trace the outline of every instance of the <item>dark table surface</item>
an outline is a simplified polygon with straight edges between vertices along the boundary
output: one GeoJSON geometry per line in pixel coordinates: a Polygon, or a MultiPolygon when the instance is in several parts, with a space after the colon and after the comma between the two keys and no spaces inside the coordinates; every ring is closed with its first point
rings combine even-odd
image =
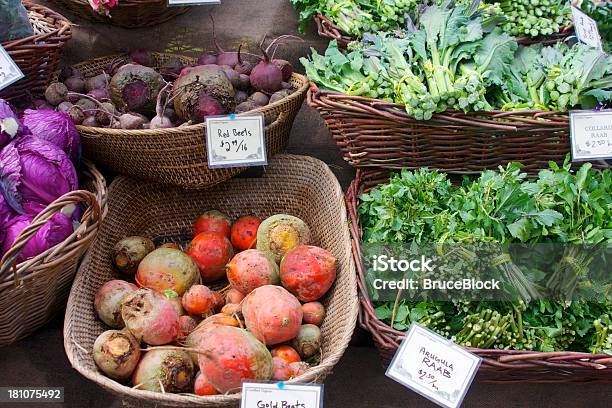
{"type": "MultiPolygon", "coordinates": [[[[26,339],[0,350],[0,386],[36,386],[65,387],[65,402],[61,404],[14,404],[15,407],[59,407],[116,408],[124,406],[120,397],[111,394],[84,378],[71,367],[64,353],[62,333],[63,317],[61,314],[46,326],[26,339]]],[[[65,53],[65,63],[75,63],[89,58],[117,53],[135,47],[148,47],[154,50],[193,54],[201,53],[201,48],[210,49],[211,29],[208,18],[209,7],[196,7],[187,14],[160,26],[148,29],[126,30],[100,24],[92,24],[68,13],[51,2],[39,0],[69,17],[77,25],[74,30],[75,34],[65,53]]],[[[396,407],[431,407],[436,406],[386,377],[375,349],[368,334],[357,328],[351,345],[333,372],[325,381],[325,407],[387,408],[396,407]]],[[[612,386],[600,384],[561,385],[547,384],[488,384],[474,383],[464,402],[464,407],[587,407],[591,408],[612,407],[612,386]]],[[[220,41],[228,50],[244,42],[252,52],[265,32],[273,38],[283,34],[298,35],[296,14],[287,0],[227,0],[214,9],[220,41]]],[[[346,188],[354,176],[354,170],[344,163],[317,113],[305,105],[295,121],[288,152],[313,156],[325,161],[337,176],[342,186],[346,188]]],[[[287,59],[299,68],[298,58],[308,53],[311,46],[323,51],[327,42],[316,37],[312,25],[307,35],[301,35],[301,40],[288,41],[279,52],[279,56],[287,59]]],[[[0,403],[0,408],[9,405],[0,403]]]]}

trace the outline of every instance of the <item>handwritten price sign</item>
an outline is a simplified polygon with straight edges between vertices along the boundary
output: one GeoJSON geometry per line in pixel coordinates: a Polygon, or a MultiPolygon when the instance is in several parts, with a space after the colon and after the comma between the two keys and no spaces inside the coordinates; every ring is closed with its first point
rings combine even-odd
{"type": "Polygon", "coordinates": [[[481,358],[469,352],[452,342],[424,327],[413,323],[387,371],[386,375],[391,378],[434,402],[443,407],[450,408],[455,408],[459,407],[469,388],[481,362],[481,358]]]}
{"type": "Polygon", "coordinates": [[[208,164],[210,168],[241,167],[267,164],[267,159],[265,147],[264,114],[237,117],[234,115],[219,117],[209,117],[206,121],[206,133],[208,156],[208,164]]]}
{"type": "Polygon", "coordinates": [[[575,33],[578,40],[592,47],[603,50],[600,35],[596,21],[572,5],[572,14],[575,33]]]}
{"type": "Polygon", "coordinates": [[[19,80],[25,77],[19,68],[8,54],[4,48],[0,45],[0,90],[5,88],[19,80]]]}
{"type": "Polygon", "coordinates": [[[606,110],[604,111],[574,111],[570,112],[571,147],[573,161],[582,161],[596,159],[612,159],[612,110],[606,110]]]}

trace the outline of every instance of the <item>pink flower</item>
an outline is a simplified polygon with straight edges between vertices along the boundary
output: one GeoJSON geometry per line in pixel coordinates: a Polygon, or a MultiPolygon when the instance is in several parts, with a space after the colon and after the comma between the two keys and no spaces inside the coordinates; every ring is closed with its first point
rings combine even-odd
{"type": "Polygon", "coordinates": [[[97,13],[102,14],[109,16],[110,14],[110,9],[116,7],[118,4],[119,0],[88,0],[89,3],[93,11],[97,13]]]}

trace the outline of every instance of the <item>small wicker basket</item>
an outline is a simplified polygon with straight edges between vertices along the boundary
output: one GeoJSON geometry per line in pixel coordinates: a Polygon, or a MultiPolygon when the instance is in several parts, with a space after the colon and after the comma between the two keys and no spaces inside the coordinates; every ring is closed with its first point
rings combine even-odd
{"type": "MultiPolygon", "coordinates": [[[[490,350],[467,348],[472,352],[483,358],[477,377],[480,381],[512,383],[516,382],[539,383],[602,382],[612,383],[612,356],[604,354],[595,354],[575,352],[533,352],[521,350],[490,350]]],[[[349,217],[351,238],[353,243],[352,250],[358,276],[357,280],[360,303],[359,325],[371,333],[384,367],[390,363],[405,336],[404,332],[395,329],[376,317],[373,304],[369,297],[361,261],[362,232],[358,213],[359,195],[389,180],[389,170],[358,170],[356,178],[351,184],[346,194],[346,201],[349,217]]]]}
{"type": "Polygon", "coordinates": [[[143,235],[165,242],[191,236],[191,222],[202,212],[212,208],[221,209],[233,218],[252,213],[263,218],[279,213],[286,213],[300,217],[309,225],[313,235],[313,243],[331,251],[338,260],[337,281],[323,300],[327,314],[322,327],[322,356],[320,364],[311,368],[292,382],[321,382],[339,360],[350,341],[358,314],[357,286],[342,191],[336,178],[325,164],[316,159],[304,156],[278,155],[270,162],[261,178],[236,178],[207,190],[186,190],[120,177],[112,183],[109,193],[109,211],[107,219],[78,273],[71,292],[64,324],[64,342],[66,353],[73,367],[86,377],[137,406],[146,401],[157,406],[203,407],[238,406],[240,394],[199,397],[195,395],[164,394],[134,389],[107,378],[97,370],[90,351],[97,336],[107,329],[94,315],[93,300],[97,289],[109,280],[117,278],[108,255],[115,243],[123,237],[131,235],[143,235]]]}
{"type": "MultiPolygon", "coordinates": [[[[83,154],[95,162],[113,171],[127,176],[190,188],[206,188],[228,179],[247,169],[245,168],[233,168],[209,169],[205,139],[205,123],[192,126],[152,130],[122,130],[77,126],[83,146],[83,154]]],[[[307,78],[295,73],[290,81],[296,90],[293,94],[277,102],[240,115],[248,115],[259,112],[264,113],[266,149],[269,158],[285,149],[288,143],[293,122],[303,103],[309,84],[307,78]]],[[[95,59],[75,66],[86,76],[94,76],[106,69],[110,63],[128,57],[120,56],[95,59]]],[[[194,59],[166,54],[154,54],[156,65],[160,65],[172,58],[179,58],[185,63],[193,63],[194,59]]]]}
{"type": "Polygon", "coordinates": [[[25,229],[16,240],[12,247],[0,261],[0,346],[5,346],[25,337],[46,323],[65,306],[71,284],[81,258],[94,238],[104,217],[106,209],[106,183],[102,176],[91,163],[84,161],[81,176],[83,190],[77,190],[66,194],[55,201],[36,217],[30,226],[25,229]],[[15,260],[29,240],[56,213],[68,204],[81,204],[84,210],[80,225],[70,237],[60,244],[27,261],[17,264],[15,260]]]}
{"type": "MultiPolygon", "coordinates": [[[[318,34],[322,37],[337,41],[339,48],[343,49],[351,42],[358,39],[345,33],[330,20],[330,19],[323,15],[318,14],[314,17],[317,28],[318,34]]],[[[573,34],[574,36],[574,30],[572,25],[567,26],[562,26],[559,32],[549,36],[537,36],[539,37],[524,36],[516,37],[516,41],[520,44],[526,46],[535,44],[552,45],[558,42],[563,41],[573,34]]]]}
{"type": "Polygon", "coordinates": [[[2,46],[16,63],[24,74],[23,78],[0,92],[0,98],[8,100],[20,98],[29,93],[33,95],[42,94],[53,78],[58,66],[66,44],[71,38],[71,23],[63,16],[43,6],[26,1],[23,2],[34,30],[34,35],[24,38],[3,43],[2,46]]]}
{"type": "Polygon", "coordinates": [[[118,5],[110,10],[110,17],[95,13],[87,0],[53,0],[58,4],[76,16],[92,22],[101,23],[108,23],[117,26],[127,28],[139,28],[156,26],[169,20],[190,10],[190,7],[169,7],[166,0],[119,0],[118,5]]]}
{"type": "MultiPolygon", "coordinates": [[[[521,162],[524,166],[524,171],[532,173],[547,167],[550,160],[561,164],[570,150],[570,131],[568,114],[563,112],[531,111],[510,112],[502,111],[465,113],[454,111],[434,114],[431,120],[419,121],[409,116],[402,105],[369,98],[318,90],[314,83],[308,93],[308,104],[319,111],[334,140],[348,163],[356,167],[409,168],[430,167],[457,174],[475,174],[484,169],[494,169],[509,162],[521,162]]],[[[604,161],[595,161],[594,167],[608,167],[604,161]]]]}

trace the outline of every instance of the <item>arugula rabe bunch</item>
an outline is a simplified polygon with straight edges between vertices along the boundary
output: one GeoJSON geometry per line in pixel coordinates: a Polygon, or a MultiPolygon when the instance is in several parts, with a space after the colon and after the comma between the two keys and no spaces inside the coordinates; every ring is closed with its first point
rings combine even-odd
{"type": "Polygon", "coordinates": [[[536,37],[540,35],[551,35],[560,31],[561,26],[571,23],[570,14],[569,1],[565,0],[504,0],[500,2],[496,2],[500,7],[505,18],[506,22],[503,26],[504,31],[514,36],[527,36],[536,37]]]}

